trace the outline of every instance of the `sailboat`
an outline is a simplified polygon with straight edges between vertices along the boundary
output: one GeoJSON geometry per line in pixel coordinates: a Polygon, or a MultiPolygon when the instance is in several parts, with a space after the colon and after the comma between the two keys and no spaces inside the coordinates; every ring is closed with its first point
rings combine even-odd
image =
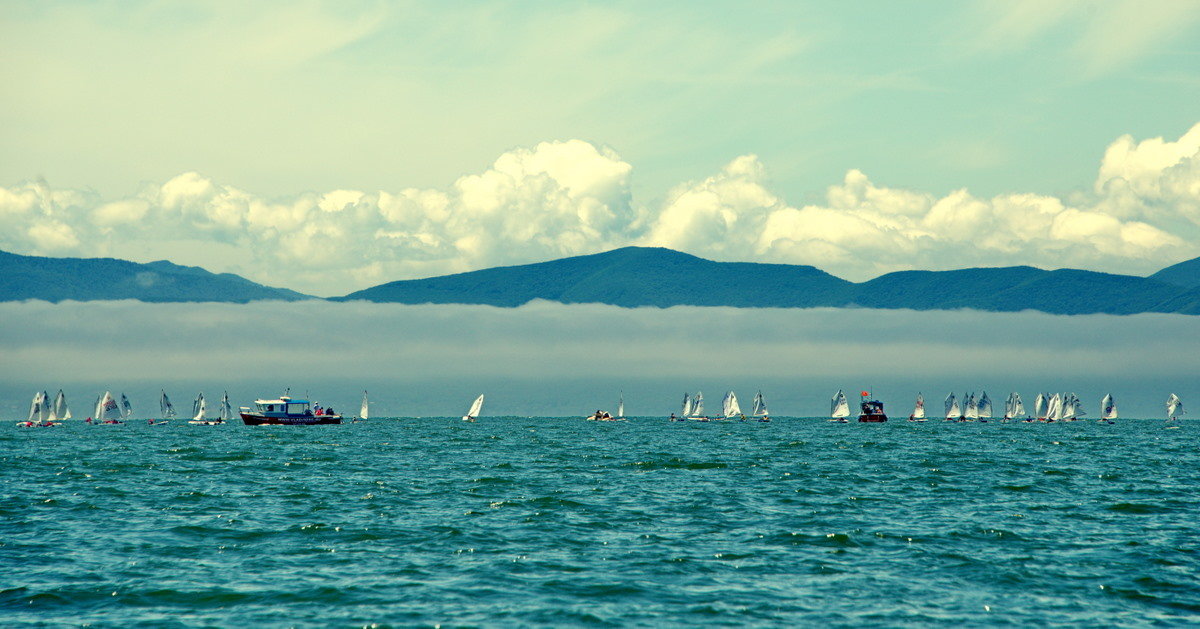
{"type": "Polygon", "coordinates": [[[624,415],[623,394],[622,394],[619,401],[618,410],[618,415],[615,417],[606,411],[603,411],[598,409],[591,415],[586,418],[589,421],[625,421],[624,415]]]}
{"type": "Polygon", "coordinates": [[[682,403],[680,415],[678,417],[673,414],[669,417],[670,421],[686,421],[686,418],[691,414],[692,404],[690,394],[685,392],[682,403]]]}
{"type": "Polygon", "coordinates": [[[1028,422],[1033,421],[1033,418],[1028,416],[1021,397],[1019,393],[1013,391],[1012,396],[1013,401],[1012,410],[1012,418],[1014,419],[1023,417],[1023,421],[1028,422]]]}
{"type": "Polygon", "coordinates": [[[957,421],[962,419],[962,413],[959,403],[956,397],[953,393],[950,393],[945,400],[945,421],[957,421]]]}
{"type": "Polygon", "coordinates": [[[124,423],[121,419],[123,415],[120,407],[109,391],[106,391],[98,403],[95,415],[98,422],[104,425],[115,425],[124,423]]]}
{"type": "Polygon", "coordinates": [[[160,420],[150,419],[148,421],[150,425],[159,425],[167,423],[177,415],[176,411],[164,390],[161,390],[160,399],[160,420]]]}
{"type": "Polygon", "coordinates": [[[1046,421],[1047,419],[1045,412],[1048,408],[1048,402],[1049,398],[1048,394],[1043,393],[1039,393],[1035,399],[1034,412],[1035,418],[1039,421],[1046,421]]]}
{"type": "Polygon", "coordinates": [[[17,423],[17,426],[24,427],[51,427],[60,425],[56,420],[57,418],[53,411],[52,406],[45,391],[36,392],[32,400],[29,415],[26,421],[17,423]]]}
{"type": "Polygon", "coordinates": [[[1083,407],[1082,402],[1076,394],[1072,393],[1069,395],[1070,401],[1070,421],[1076,421],[1087,414],[1083,407]]]}
{"type": "Polygon", "coordinates": [[[986,423],[992,418],[993,410],[992,403],[985,390],[981,396],[978,405],[977,413],[979,421],[986,423]]]}
{"type": "Polygon", "coordinates": [[[225,391],[222,398],[218,420],[220,424],[233,420],[233,413],[228,396],[227,391],[225,391]]]}
{"type": "Polygon", "coordinates": [[[360,415],[352,420],[352,423],[367,420],[369,416],[369,409],[368,392],[364,389],[360,410],[360,415]]]}
{"type": "Polygon", "coordinates": [[[829,421],[841,423],[847,423],[850,412],[847,399],[843,391],[839,389],[839,391],[835,394],[831,400],[831,418],[829,421]]]}
{"type": "Polygon", "coordinates": [[[1186,413],[1181,400],[1176,394],[1171,393],[1166,403],[1166,406],[1168,421],[1174,421],[1177,419],[1177,415],[1186,413]]]}
{"type": "Polygon", "coordinates": [[[973,391],[965,396],[964,401],[964,411],[960,421],[972,422],[978,420],[978,406],[973,391]]]}
{"type": "Polygon", "coordinates": [[[121,409],[122,419],[127,420],[132,414],[133,410],[129,400],[123,392],[121,395],[121,409]]]}
{"type": "Polygon", "coordinates": [[[922,393],[918,393],[913,411],[909,418],[909,421],[920,422],[925,422],[926,420],[925,410],[923,397],[922,393]]]}
{"type": "Polygon", "coordinates": [[[219,419],[209,420],[206,416],[206,401],[202,393],[199,393],[193,405],[193,418],[189,420],[189,424],[196,425],[215,425],[225,423],[219,419]]]}
{"type": "Polygon", "coordinates": [[[722,403],[722,417],[719,419],[728,419],[739,418],[744,421],[745,417],[741,410],[735,393],[731,390],[724,397],[722,403]]]}
{"type": "Polygon", "coordinates": [[[752,402],[752,416],[756,417],[758,422],[769,422],[771,421],[765,401],[761,391],[758,391],[752,402]]]}
{"type": "Polygon", "coordinates": [[[1024,412],[1023,405],[1020,401],[1019,394],[1011,391],[1005,402],[1005,409],[1002,418],[1002,422],[1007,422],[1016,418],[1024,412]],[[1018,405],[1022,406],[1020,412],[1018,412],[1018,405]]]}
{"type": "Polygon", "coordinates": [[[1117,406],[1111,394],[1106,394],[1102,399],[1100,407],[1101,409],[1101,416],[1097,421],[1100,423],[1106,423],[1110,424],[1114,423],[1112,420],[1116,419],[1118,415],[1117,406]]]}
{"type": "Polygon", "coordinates": [[[72,419],[72,414],[67,404],[63,390],[61,388],[56,396],[52,409],[53,415],[58,420],[68,420],[72,419]]]}
{"type": "Polygon", "coordinates": [[[482,394],[476,398],[472,404],[467,414],[462,417],[462,421],[475,422],[479,416],[483,405],[485,396],[482,394]]]}
{"type": "Polygon", "coordinates": [[[1062,395],[1056,392],[1048,399],[1046,410],[1045,421],[1050,422],[1054,422],[1061,421],[1064,416],[1064,407],[1062,395]]]}
{"type": "Polygon", "coordinates": [[[698,392],[692,399],[692,403],[690,412],[687,416],[688,419],[695,421],[709,422],[710,418],[704,415],[704,402],[702,392],[698,392]]]}

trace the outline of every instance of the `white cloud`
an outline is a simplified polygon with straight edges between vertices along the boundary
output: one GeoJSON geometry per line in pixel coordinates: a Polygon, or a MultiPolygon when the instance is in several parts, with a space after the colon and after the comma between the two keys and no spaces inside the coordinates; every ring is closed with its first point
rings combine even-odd
{"type": "Polygon", "coordinates": [[[462,176],[447,188],[371,192],[343,189],[270,200],[190,171],[127,198],[106,200],[86,191],[52,190],[42,181],[0,189],[0,212],[9,228],[0,233],[0,248],[21,253],[60,255],[108,255],[146,261],[163,257],[245,275],[257,281],[325,295],[342,294],[381,282],[597,252],[630,244],[665,246],[716,259],[811,264],[851,279],[865,279],[891,270],[1029,264],[1047,267],[1071,266],[1119,272],[1147,272],[1200,254],[1200,128],[1199,124],[1177,140],[1118,138],[1106,151],[1093,188],[1065,198],[1029,193],[1010,193],[982,199],[964,189],[941,195],[877,185],[856,169],[826,191],[824,202],[795,207],[772,191],[766,168],[755,155],[739,156],[711,177],[679,185],[656,207],[635,204],[629,189],[634,168],[610,149],[579,140],[549,142],[508,151],[481,173],[462,176]]]}

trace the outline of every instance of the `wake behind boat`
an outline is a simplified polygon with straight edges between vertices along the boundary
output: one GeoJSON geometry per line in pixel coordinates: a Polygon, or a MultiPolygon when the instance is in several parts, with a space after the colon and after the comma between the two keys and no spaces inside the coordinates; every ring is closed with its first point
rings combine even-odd
{"type": "Polygon", "coordinates": [[[276,399],[256,400],[254,411],[247,407],[241,407],[240,415],[245,425],[297,425],[342,424],[342,417],[329,409],[323,409],[318,405],[314,407],[309,400],[297,399],[285,396],[276,399]]]}

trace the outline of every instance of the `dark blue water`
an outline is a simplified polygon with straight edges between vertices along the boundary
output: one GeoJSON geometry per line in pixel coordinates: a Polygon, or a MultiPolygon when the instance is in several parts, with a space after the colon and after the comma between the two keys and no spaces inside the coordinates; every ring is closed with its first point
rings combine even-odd
{"type": "Polygon", "coordinates": [[[29,624],[110,626],[447,625],[663,626],[722,625],[1182,625],[1200,622],[1200,425],[1184,421],[1171,430],[1161,421],[1049,424],[830,424],[817,420],[781,419],[773,423],[685,424],[648,419],[609,424],[570,419],[485,418],[473,425],[450,419],[402,419],[324,427],[70,426],[39,431],[0,427],[0,616],[5,626],[29,624]]]}

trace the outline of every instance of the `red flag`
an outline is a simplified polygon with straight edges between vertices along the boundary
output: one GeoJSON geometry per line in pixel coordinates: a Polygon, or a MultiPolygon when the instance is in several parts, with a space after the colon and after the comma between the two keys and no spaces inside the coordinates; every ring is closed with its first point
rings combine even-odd
{"type": "Polygon", "coordinates": [[[861,394],[863,396],[869,396],[870,394],[870,393],[866,391],[862,391],[861,394]]]}

